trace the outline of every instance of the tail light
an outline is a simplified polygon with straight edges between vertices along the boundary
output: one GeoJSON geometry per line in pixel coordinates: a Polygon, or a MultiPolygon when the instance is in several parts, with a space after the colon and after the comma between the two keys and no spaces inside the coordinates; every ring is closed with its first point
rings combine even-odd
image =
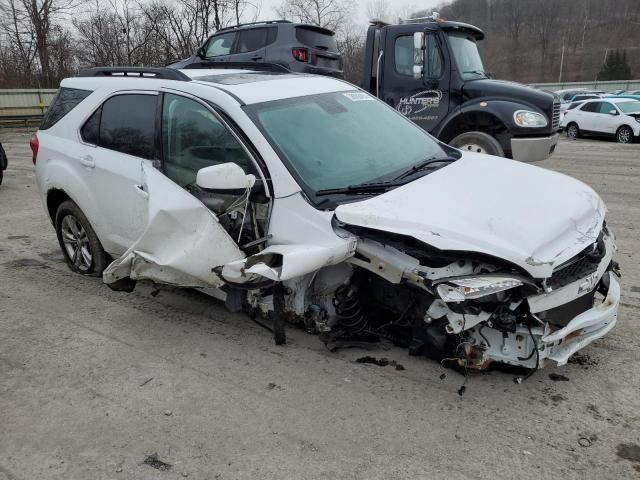
{"type": "Polygon", "coordinates": [[[34,166],[36,163],[37,155],[39,147],[39,141],[37,135],[38,134],[33,134],[31,137],[29,144],[32,151],[32,159],[34,166]]]}
{"type": "Polygon", "coordinates": [[[309,58],[308,57],[308,50],[304,48],[293,48],[292,50],[292,54],[295,59],[302,62],[308,62],[309,58]]]}

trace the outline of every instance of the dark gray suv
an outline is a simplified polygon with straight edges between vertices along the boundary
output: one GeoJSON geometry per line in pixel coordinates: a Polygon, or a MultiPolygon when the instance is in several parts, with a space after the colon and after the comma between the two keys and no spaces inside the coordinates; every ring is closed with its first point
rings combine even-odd
{"type": "Polygon", "coordinates": [[[276,20],[251,23],[221,29],[213,35],[190,57],[170,65],[169,68],[201,68],[213,63],[229,62],[234,63],[265,63],[279,65],[293,72],[319,74],[342,78],[341,61],[333,31],[313,25],[297,24],[284,20],[276,20]]]}

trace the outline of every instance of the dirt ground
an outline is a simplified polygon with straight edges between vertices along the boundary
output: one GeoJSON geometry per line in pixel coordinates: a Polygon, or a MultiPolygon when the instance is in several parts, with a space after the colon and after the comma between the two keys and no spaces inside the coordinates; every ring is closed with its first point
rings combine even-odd
{"type": "Polygon", "coordinates": [[[495,371],[470,377],[463,396],[457,394],[464,377],[427,359],[409,357],[402,348],[328,352],[315,337],[290,328],[288,345],[276,348],[270,334],[241,314],[229,314],[219,302],[197,291],[159,290],[143,283],[131,294],[113,292],[98,279],[73,275],[63,262],[54,232],[37,195],[26,130],[2,129],[0,135],[10,161],[0,193],[0,480],[29,479],[367,479],[574,478],[605,479],[640,478],[640,234],[640,145],[621,146],[607,141],[562,140],[555,155],[541,166],[573,175],[596,188],[609,206],[608,222],[617,234],[624,295],[618,325],[611,334],[587,347],[578,360],[562,368],[548,367],[518,385],[513,374],[495,371]],[[366,355],[397,361],[405,369],[355,362],[366,355]]]}

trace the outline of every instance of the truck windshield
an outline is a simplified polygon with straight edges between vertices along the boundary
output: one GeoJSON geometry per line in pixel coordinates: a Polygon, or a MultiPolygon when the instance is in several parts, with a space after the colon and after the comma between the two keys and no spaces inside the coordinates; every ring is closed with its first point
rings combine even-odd
{"type": "MultiPolygon", "coordinates": [[[[368,94],[356,90],[350,91],[326,93],[249,105],[244,108],[279,155],[291,173],[309,196],[314,196],[320,191],[359,187],[358,192],[363,194],[364,188],[374,183],[395,186],[394,180],[416,166],[431,160],[446,159],[453,154],[446,147],[394,110],[368,94]]],[[[421,167],[415,171],[430,171],[421,167]]],[[[384,189],[378,188],[380,194],[384,189]]]]}
{"type": "Polygon", "coordinates": [[[461,75],[464,80],[470,80],[482,78],[488,78],[481,59],[475,39],[471,35],[465,34],[448,34],[449,41],[457,67],[461,75]]]}

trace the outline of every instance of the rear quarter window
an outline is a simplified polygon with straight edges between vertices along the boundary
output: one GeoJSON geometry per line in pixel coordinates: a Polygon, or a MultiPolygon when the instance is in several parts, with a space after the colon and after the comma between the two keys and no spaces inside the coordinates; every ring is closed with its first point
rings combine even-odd
{"type": "Polygon", "coordinates": [[[45,130],[50,128],[58,122],[92,93],[92,91],[80,89],[61,87],[57,92],[43,119],[40,130],[45,130]]]}
{"type": "Polygon", "coordinates": [[[337,44],[334,36],[309,27],[296,27],[296,37],[297,41],[308,47],[336,53],[338,52],[337,44]]]}

